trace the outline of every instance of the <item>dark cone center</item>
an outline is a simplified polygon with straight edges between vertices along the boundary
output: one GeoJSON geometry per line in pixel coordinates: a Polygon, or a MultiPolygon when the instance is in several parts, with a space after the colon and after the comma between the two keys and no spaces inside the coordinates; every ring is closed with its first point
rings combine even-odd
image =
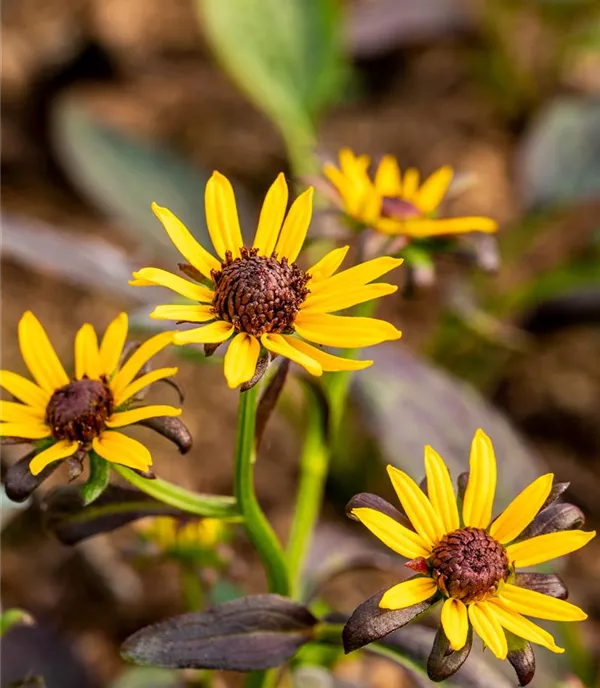
{"type": "Polygon", "coordinates": [[[100,380],[93,380],[85,378],[70,383],[54,392],[48,404],[46,415],[46,421],[51,428],[53,436],[57,439],[75,440],[86,443],[101,434],[106,426],[106,421],[112,413],[114,408],[114,402],[112,392],[106,383],[100,380]]]}
{"type": "Polygon", "coordinates": [[[412,203],[404,199],[397,197],[387,197],[387,196],[382,199],[381,215],[384,217],[396,220],[407,220],[416,218],[422,215],[421,211],[412,203]]]}
{"type": "Polygon", "coordinates": [[[268,258],[256,255],[256,249],[242,248],[242,258],[232,259],[228,251],[221,270],[211,273],[215,283],[214,312],[218,317],[233,324],[237,331],[247,333],[257,337],[265,333],[280,333],[292,331],[295,317],[301,305],[309,292],[306,286],[309,276],[295,264],[289,265],[285,257],[280,261],[274,256],[268,258]]]}
{"type": "Polygon", "coordinates": [[[433,550],[429,560],[433,577],[442,591],[449,596],[460,599],[465,603],[475,602],[495,593],[500,582],[506,580],[509,572],[508,559],[505,548],[482,529],[469,527],[457,530],[447,534],[433,550]]]}

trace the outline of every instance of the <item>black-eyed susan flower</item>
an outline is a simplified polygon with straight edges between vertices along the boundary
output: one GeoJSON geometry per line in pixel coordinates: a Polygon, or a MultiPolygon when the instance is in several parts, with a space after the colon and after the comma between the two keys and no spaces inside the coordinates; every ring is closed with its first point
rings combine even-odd
{"type": "Polygon", "coordinates": [[[388,472],[403,509],[404,514],[376,495],[358,494],[348,505],[349,516],[360,521],[386,545],[409,560],[406,565],[416,572],[415,576],[377,594],[355,610],[344,631],[346,651],[359,648],[397,629],[436,603],[441,602],[441,627],[428,666],[431,679],[442,680],[458,669],[469,654],[473,630],[497,658],[511,660],[524,686],[533,676],[531,643],[537,643],[554,652],[562,652],[550,634],[526,617],[560,621],[579,621],[587,617],[581,609],[565,600],[566,591],[561,581],[552,574],[517,573],[515,569],[535,566],[579,549],[592,539],[596,533],[577,530],[583,523],[583,515],[575,506],[554,502],[566,485],[553,485],[553,474],[543,475],[522,491],[498,517],[492,518],[496,479],[496,463],[492,443],[482,430],[478,430],[471,445],[470,473],[459,476],[459,495],[455,495],[448,470],[441,457],[429,446],[425,448],[426,485],[422,490],[405,472],[389,466],[388,472]]]}
{"type": "Polygon", "coordinates": [[[135,526],[144,539],[156,546],[161,552],[178,556],[193,556],[209,554],[221,543],[226,541],[230,534],[230,526],[220,519],[209,518],[193,519],[189,518],[183,519],[167,516],[161,516],[141,520],[135,526]]]}
{"type": "Polygon", "coordinates": [[[56,461],[74,456],[80,458],[90,449],[105,460],[146,472],[152,464],[150,452],[144,445],[120,432],[120,428],[151,419],[180,416],[181,409],[166,405],[139,406],[139,395],[153,383],[173,376],[177,368],[161,368],[148,373],[143,370],[150,359],[173,341],[173,333],[161,333],[144,342],[122,361],[128,330],[128,317],[124,312],[110,323],[100,344],[93,326],[86,322],[75,336],[75,371],[72,377],[68,376],[38,319],[29,311],[22,316],[18,326],[19,347],[26,365],[34,381],[7,370],[0,371],[0,385],[17,400],[0,402],[0,436],[37,444],[37,449],[27,466],[34,477],[56,461]]]}
{"type": "Polygon", "coordinates": [[[235,388],[253,378],[262,347],[273,354],[284,356],[301,365],[312,375],[321,375],[324,371],[357,370],[369,366],[372,362],[351,360],[332,355],[309,343],[331,347],[364,347],[399,338],[401,334],[393,325],[382,320],[333,314],[357,304],[395,292],[396,286],[372,282],[400,264],[400,260],[388,257],[378,258],[337,273],[349,247],[334,249],[306,271],[296,263],[311,221],[313,189],[309,188],[294,201],[286,215],[288,188],[283,174],[279,175],[266,195],[252,247],[245,247],[241,234],[233,188],[223,175],[215,171],[206,186],[205,203],[207,225],[218,259],[204,249],[170,211],[155,204],[151,207],[176,246],[189,263],[179,267],[198,284],[160,269],[144,268],[134,273],[131,284],[137,286],[161,285],[193,301],[198,305],[160,305],[150,314],[153,318],[199,323],[203,326],[177,333],[174,340],[176,344],[198,343],[216,345],[232,338],[224,360],[224,373],[230,387],[235,388]]]}
{"type": "Polygon", "coordinates": [[[408,168],[402,175],[397,161],[393,156],[387,155],[382,158],[373,177],[369,172],[371,161],[368,155],[355,156],[349,149],[343,149],[339,155],[339,168],[329,162],[325,164],[323,170],[325,176],[332,185],[331,199],[342,209],[345,214],[360,224],[387,235],[400,235],[408,239],[425,239],[431,237],[459,234],[477,231],[489,233],[497,231],[497,222],[490,218],[477,216],[473,217],[437,218],[437,212],[448,191],[453,175],[452,167],[445,166],[437,170],[421,183],[418,169],[408,168]]]}

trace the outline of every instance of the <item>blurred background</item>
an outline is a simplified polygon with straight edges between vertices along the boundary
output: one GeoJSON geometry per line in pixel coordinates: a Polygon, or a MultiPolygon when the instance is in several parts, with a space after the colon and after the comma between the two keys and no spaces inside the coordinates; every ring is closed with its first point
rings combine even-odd
{"type": "MultiPolygon", "coordinates": [[[[499,463],[498,509],[540,472],[553,471],[558,481],[571,481],[568,498],[585,511],[590,529],[600,524],[600,9],[597,0],[287,0],[4,0],[2,11],[2,367],[24,372],[15,327],[26,308],[38,315],[66,366],[70,366],[74,333],[85,320],[101,330],[123,309],[142,333],[153,304],[170,300],[158,289],[132,289],[126,284],[132,269],[150,265],[173,269],[178,255],[149,209],[152,199],[172,209],[201,241],[207,242],[203,208],[203,186],[214,168],[228,176],[235,186],[243,229],[251,237],[265,191],[280,170],[298,182],[345,146],[376,157],[389,153],[426,174],[447,163],[455,168],[463,193],[451,202],[451,215],[488,215],[499,221],[500,268],[493,275],[455,254],[438,257],[435,284],[386,298],[380,312],[405,331],[402,341],[369,352],[376,365],[355,377],[348,436],[335,454],[322,519],[307,566],[331,608],[347,612],[404,570],[383,559],[380,572],[322,573],[327,552],[384,554],[362,529],[344,520],[344,503],[356,492],[370,490],[391,498],[384,467],[389,462],[421,476],[423,444],[432,443],[456,474],[466,467],[473,430],[481,426],[493,438],[499,463]]],[[[49,532],[40,505],[44,494],[68,479],[62,467],[24,506],[2,501],[2,607],[23,607],[38,621],[35,627],[13,629],[3,640],[2,685],[44,685],[22,677],[43,675],[48,688],[215,686],[241,685],[237,676],[131,669],[118,656],[119,643],[141,626],[207,603],[265,589],[261,567],[242,534],[231,525],[226,535],[199,535],[191,553],[131,526],[66,547],[49,532]]],[[[226,388],[221,368],[196,350],[165,353],[163,359],[180,367],[178,378],[186,393],[184,419],[194,435],[194,449],[182,458],[166,441],[140,434],[152,449],[158,475],[191,489],[230,495],[237,395],[226,388]]],[[[569,650],[563,657],[539,650],[536,686],[597,686],[600,651],[600,542],[556,565],[570,588],[570,598],[589,612],[590,620],[576,628],[552,629],[569,650]]],[[[258,496],[282,538],[289,532],[305,412],[298,387],[291,383],[268,427],[257,471],[258,496]]],[[[297,674],[295,686],[418,686],[422,680],[383,660],[351,658],[336,663],[335,675],[297,674]]],[[[11,465],[25,450],[6,446],[2,465],[11,465]]],[[[313,222],[313,235],[332,218],[319,210],[313,222]]],[[[481,686],[473,672],[457,680],[456,685],[481,686]]],[[[505,668],[485,654],[496,673],[505,668]]],[[[515,685],[513,676],[494,685],[515,685]]],[[[403,286],[402,267],[395,278],[403,286]]]]}

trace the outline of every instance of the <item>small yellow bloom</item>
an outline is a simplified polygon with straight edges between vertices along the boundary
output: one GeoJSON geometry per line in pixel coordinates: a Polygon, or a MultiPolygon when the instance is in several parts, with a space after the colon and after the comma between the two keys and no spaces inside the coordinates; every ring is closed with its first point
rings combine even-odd
{"type": "Polygon", "coordinates": [[[95,329],[86,322],[75,337],[75,375],[69,378],[42,326],[32,312],[27,311],[19,321],[18,334],[21,353],[35,383],[12,371],[0,370],[0,385],[18,401],[0,401],[0,436],[16,438],[34,442],[43,440],[46,447],[33,458],[29,466],[31,473],[36,476],[51,463],[91,449],[106,460],[146,472],[152,464],[151,452],[139,442],[116,430],[150,418],[181,415],[181,409],[163,405],[138,406],[135,398],[142,390],[158,380],[175,375],[177,368],[164,368],[140,374],[145,364],[173,341],[173,333],[161,333],[146,341],[121,363],[128,330],[128,317],[122,312],[108,327],[99,346],[95,329]]]}
{"type": "Polygon", "coordinates": [[[228,533],[228,526],[221,519],[206,518],[183,521],[174,517],[162,516],[142,520],[137,525],[139,531],[145,538],[154,543],[163,551],[177,553],[198,550],[211,550],[226,538],[228,533]]]}
{"type": "Polygon", "coordinates": [[[287,213],[288,189],[283,173],[279,175],[266,195],[252,247],[244,247],[232,185],[223,175],[215,171],[206,186],[205,203],[207,225],[217,258],[203,248],[180,221],[167,209],[153,203],[152,209],[189,265],[182,265],[182,271],[197,283],[156,268],[144,268],[134,273],[130,284],[137,286],[160,285],[198,303],[195,305],[160,305],[150,314],[152,318],[202,323],[200,327],[176,333],[174,341],[180,345],[191,343],[217,345],[232,338],[224,360],[224,373],[229,387],[236,388],[254,377],[262,346],[273,354],[285,356],[319,377],[324,371],[357,370],[370,366],[372,361],[356,361],[332,355],[304,340],[328,347],[364,347],[399,338],[402,333],[389,323],[378,319],[337,315],[333,313],[397,291],[394,285],[371,282],[401,264],[401,260],[385,257],[375,259],[336,274],[349,248],[334,249],[305,272],[296,263],[311,221],[313,189],[309,188],[296,199],[287,213]]]}
{"type": "Polygon", "coordinates": [[[420,185],[418,170],[409,167],[402,176],[396,159],[389,155],[383,157],[373,178],[369,175],[370,157],[365,155],[356,156],[348,149],[343,149],[339,156],[339,168],[327,162],[324,167],[324,175],[333,186],[338,204],[348,216],[361,224],[387,235],[399,235],[413,239],[466,233],[475,231],[488,233],[497,231],[497,222],[487,217],[436,218],[436,213],[447,192],[453,177],[453,169],[447,166],[440,168],[420,185]]]}

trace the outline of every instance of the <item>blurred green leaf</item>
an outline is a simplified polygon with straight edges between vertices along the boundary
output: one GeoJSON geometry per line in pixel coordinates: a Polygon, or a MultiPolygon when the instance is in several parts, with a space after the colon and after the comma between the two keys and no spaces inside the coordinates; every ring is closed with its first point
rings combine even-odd
{"type": "Polygon", "coordinates": [[[172,670],[153,667],[134,667],[125,671],[115,682],[110,684],[110,688],[183,688],[184,684],[178,673],[172,670]]]}
{"type": "Polygon", "coordinates": [[[29,613],[21,609],[15,608],[4,610],[0,616],[0,637],[4,636],[9,631],[16,626],[26,625],[28,626],[34,624],[34,620],[29,613]]]}

